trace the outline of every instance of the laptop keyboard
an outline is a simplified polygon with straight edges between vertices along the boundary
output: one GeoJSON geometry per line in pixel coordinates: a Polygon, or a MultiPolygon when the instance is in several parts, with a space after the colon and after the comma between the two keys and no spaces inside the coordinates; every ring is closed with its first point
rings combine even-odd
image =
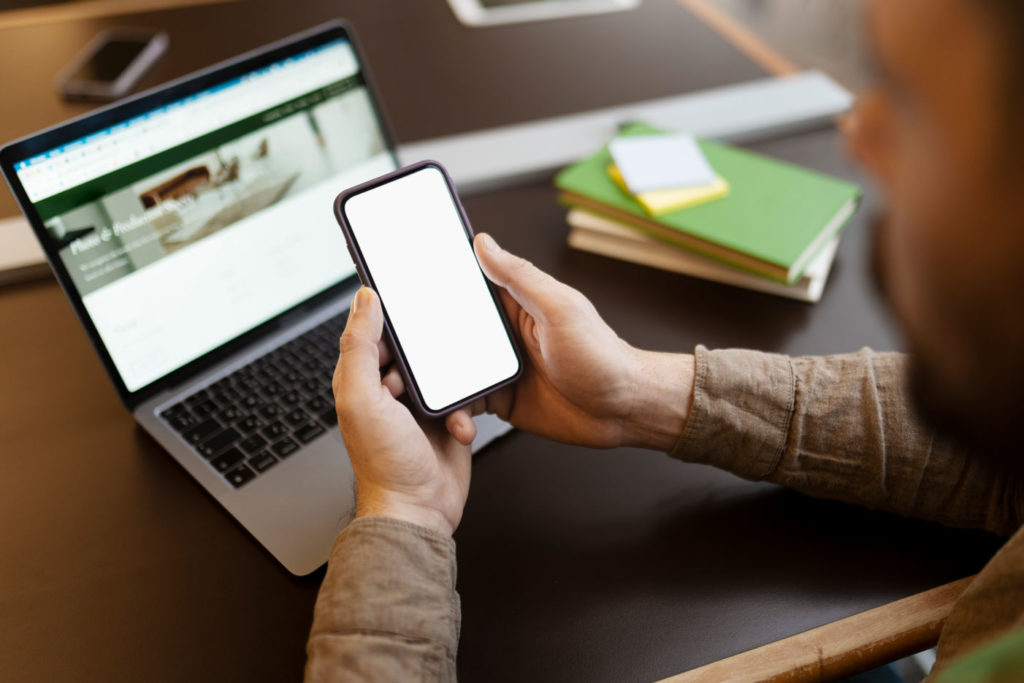
{"type": "Polygon", "coordinates": [[[193,394],[160,413],[161,417],[217,471],[236,488],[241,487],[335,426],[337,421],[332,390],[332,378],[338,355],[338,340],[346,320],[346,311],[309,330],[300,336],[193,394]]]}

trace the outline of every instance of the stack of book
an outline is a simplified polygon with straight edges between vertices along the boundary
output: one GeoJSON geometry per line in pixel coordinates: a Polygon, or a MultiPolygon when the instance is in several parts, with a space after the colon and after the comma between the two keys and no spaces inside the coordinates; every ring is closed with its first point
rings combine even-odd
{"type": "MultiPolygon", "coordinates": [[[[556,178],[560,202],[569,208],[569,244],[575,248],[614,258],[808,302],[819,301],[836,252],[841,229],[855,211],[860,194],[857,186],[828,176],[719,143],[701,140],[697,145],[713,172],[712,181],[694,186],[633,192],[608,148],[562,171],[556,178]]],[[[662,132],[639,123],[622,130],[621,137],[658,135],[662,132]]]]}

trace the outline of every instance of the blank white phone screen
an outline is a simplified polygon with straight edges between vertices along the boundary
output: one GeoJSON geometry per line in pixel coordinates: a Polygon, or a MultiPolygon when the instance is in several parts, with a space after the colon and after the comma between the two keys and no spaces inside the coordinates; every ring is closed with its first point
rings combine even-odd
{"type": "Polygon", "coordinates": [[[439,168],[429,166],[347,199],[342,207],[365,264],[389,319],[426,408],[437,412],[514,376],[519,368],[519,360],[474,254],[455,201],[439,168]]]}

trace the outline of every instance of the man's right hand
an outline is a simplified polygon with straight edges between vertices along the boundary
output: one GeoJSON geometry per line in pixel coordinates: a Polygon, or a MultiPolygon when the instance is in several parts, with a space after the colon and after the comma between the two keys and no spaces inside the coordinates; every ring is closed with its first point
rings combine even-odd
{"type": "Polygon", "coordinates": [[[562,442],[602,448],[630,445],[668,451],[684,428],[692,396],[694,361],[691,355],[644,352],[625,343],[601,318],[589,300],[578,291],[558,281],[521,258],[501,249],[487,234],[478,235],[473,244],[484,272],[499,288],[503,303],[528,359],[523,377],[513,386],[489,396],[474,409],[494,413],[519,428],[562,442]]]}

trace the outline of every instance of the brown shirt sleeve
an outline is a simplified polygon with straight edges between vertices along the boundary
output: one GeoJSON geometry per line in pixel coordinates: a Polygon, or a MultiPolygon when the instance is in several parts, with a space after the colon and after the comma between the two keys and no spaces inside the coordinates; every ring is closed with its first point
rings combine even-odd
{"type": "Polygon", "coordinates": [[[341,532],[332,550],[326,574],[317,599],[311,633],[307,647],[306,681],[456,681],[455,660],[460,628],[460,604],[456,588],[456,557],[454,540],[417,525],[383,517],[358,518],[341,532]]]}
{"type": "Polygon", "coordinates": [[[850,502],[955,526],[984,528],[1008,536],[1024,521],[1024,497],[1019,486],[996,471],[984,458],[975,457],[924,428],[914,415],[907,389],[905,355],[864,350],[848,355],[796,358],[743,350],[710,351],[702,346],[695,349],[696,377],[693,405],[688,422],[671,455],[684,460],[717,466],[747,479],[771,481],[813,496],[850,502]]]}

